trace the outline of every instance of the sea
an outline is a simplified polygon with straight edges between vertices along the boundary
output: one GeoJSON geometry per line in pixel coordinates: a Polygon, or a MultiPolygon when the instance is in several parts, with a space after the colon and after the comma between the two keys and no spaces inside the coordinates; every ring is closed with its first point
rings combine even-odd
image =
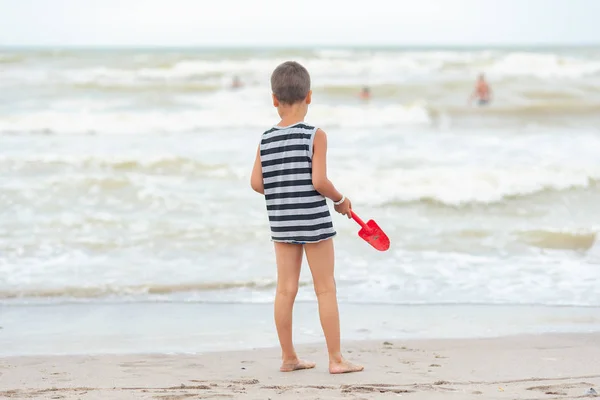
{"type": "MultiPolygon", "coordinates": [[[[328,175],[339,190],[352,200],[354,210],[365,220],[374,219],[392,240],[389,251],[378,252],[357,236],[359,225],[335,213],[336,276],[344,340],[475,337],[526,333],[600,331],[600,47],[538,48],[360,48],[0,48],[0,355],[136,352],[202,352],[278,345],[271,313],[277,275],[264,199],[250,189],[250,174],[261,134],[279,121],[269,88],[270,73],[282,61],[295,60],[306,66],[312,76],[313,100],[306,121],[323,129],[328,135],[328,175]],[[493,102],[484,108],[468,102],[478,74],[484,73],[492,89],[493,102]],[[367,102],[358,96],[363,87],[370,87],[372,97],[367,102]],[[233,79],[239,79],[243,87],[232,88],[233,79]]],[[[304,263],[296,309],[295,329],[297,342],[322,342],[310,272],[304,263]]]]}

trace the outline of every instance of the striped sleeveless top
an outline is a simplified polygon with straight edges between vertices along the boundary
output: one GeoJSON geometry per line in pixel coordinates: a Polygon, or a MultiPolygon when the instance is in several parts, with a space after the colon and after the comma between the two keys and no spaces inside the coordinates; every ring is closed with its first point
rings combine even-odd
{"type": "Polygon", "coordinates": [[[260,155],[267,212],[270,224],[272,240],[277,242],[298,243],[312,243],[324,240],[334,236],[335,232],[325,197],[316,191],[312,183],[312,165],[313,143],[317,128],[301,122],[296,124],[285,127],[276,126],[263,133],[260,144],[260,155]]]}

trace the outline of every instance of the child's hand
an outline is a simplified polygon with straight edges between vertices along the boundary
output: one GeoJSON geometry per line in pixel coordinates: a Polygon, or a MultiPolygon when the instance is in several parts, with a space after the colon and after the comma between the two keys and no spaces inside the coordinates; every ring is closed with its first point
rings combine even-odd
{"type": "Polygon", "coordinates": [[[351,214],[351,209],[352,207],[351,202],[349,198],[345,198],[345,200],[342,204],[335,206],[334,207],[336,212],[345,215],[350,219],[352,217],[351,214]]]}

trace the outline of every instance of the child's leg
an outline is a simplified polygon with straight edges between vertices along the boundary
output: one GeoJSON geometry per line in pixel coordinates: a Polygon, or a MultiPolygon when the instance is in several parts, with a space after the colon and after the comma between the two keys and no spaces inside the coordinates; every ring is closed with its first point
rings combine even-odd
{"type": "Polygon", "coordinates": [[[336,293],[336,285],[334,275],[334,256],[333,239],[323,241],[304,245],[313,278],[314,288],[318,300],[320,319],[326,340],[329,354],[329,367],[330,373],[339,373],[356,372],[364,370],[362,366],[354,365],[343,359],[340,347],[340,329],[339,314],[336,293]]]}
{"type": "Polygon", "coordinates": [[[280,369],[283,373],[301,369],[313,368],[315,364],[298,359],[293,345],[292,334],[292,321],[293,307],[298,288],[299,278],[303,253],[302,245],[275,242],[275,248],[277,267],[277,285],[274,309],[275,322],[282,351],[282,365],[280,369]]]}

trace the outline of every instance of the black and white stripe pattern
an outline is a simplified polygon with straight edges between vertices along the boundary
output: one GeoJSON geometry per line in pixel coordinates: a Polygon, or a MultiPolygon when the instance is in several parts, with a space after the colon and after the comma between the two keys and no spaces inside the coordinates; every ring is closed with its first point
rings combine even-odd
{"type": "Polygon", "coordinates": [[[273,241],[293,243],[312,243],[327,239],[336,234],[325,198],[317,192],[312,184],[312,155],[314,138],[317,128],[303,123],[299,123],[286,127],[274,127],[263,134],[260,145],[260,155],[267,208],[273,241]]]}

